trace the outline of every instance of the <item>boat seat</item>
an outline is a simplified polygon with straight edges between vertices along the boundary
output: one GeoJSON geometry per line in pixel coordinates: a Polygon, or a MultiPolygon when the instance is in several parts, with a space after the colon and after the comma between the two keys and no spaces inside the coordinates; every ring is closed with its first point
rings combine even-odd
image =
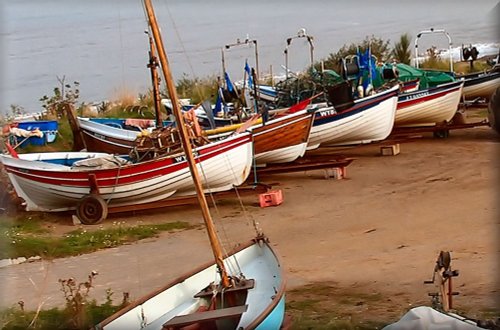
{"type": "Polygon", "coordinates": [[[192,314],[182,315],[177,316],[168,321],[169,322],[164,323],[162,329],[167,330],[172,330],[179,329],[186,326],[197,323],[208,322],[217,320],[231,318],[237,318],[241,316],[247,309],[249,305],[242,305],[240,306],[230,307],[226,308],[193,313],[192,314]]]}

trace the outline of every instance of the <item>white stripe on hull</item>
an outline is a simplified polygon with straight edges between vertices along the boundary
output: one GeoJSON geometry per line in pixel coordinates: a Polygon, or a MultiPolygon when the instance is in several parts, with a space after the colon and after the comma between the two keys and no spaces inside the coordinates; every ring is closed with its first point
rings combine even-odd
{"type": "Polygon", "coordinates": [[[313,149],[320,145],[331,146],[347,145],[368,143],[383,140],[389,135],[393,127],[397,101],[397,95],[381,102],[377,105],[354,115],[348,116],[339,120],[312,127],[307,148],[309,150],[313,149]]]}
{"type": "Polygon", "coordinates": [[[437,123],[440,123],[451,120],[457,111],[461,96],[462,90],[462,86],[461,88],[453,92],[448,93],[440,97],[418,103],[405,107],[404,104],[399,104],[396,113],[395,126],[433,126],[437,123]]]}

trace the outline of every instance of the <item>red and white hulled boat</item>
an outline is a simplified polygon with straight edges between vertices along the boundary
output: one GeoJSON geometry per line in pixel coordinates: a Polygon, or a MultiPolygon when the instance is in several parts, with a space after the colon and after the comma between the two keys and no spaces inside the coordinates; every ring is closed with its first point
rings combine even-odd
{"type": "Polygon", "coordinates": [[[395,127],[408,126],[433,126],[437,123],[450,121],[456,113],[460,99],[464,82],[462,80],[448,83],[425,89],[407,93],[403,93],[399,95],[395,120],[395,127]]]}
{"type": "MultiPolygon", "coordinates": [[[[161,157],[137,163],[130,163],[121,158],[104,153],[58,152],[56,153],[44,153],[22,154],[16,157],[9,155],[0,155],[0,159],[19,197],[25,200],[27,211],[62,211],[76,209],[78,203],[90,195],[96,195],[110,206],[124,206],[158,201],[173,196],[194,194],[194,187],[184,153],[161,157]],[[111,164],[111,167],[103,168],[102,163],[111,164]]],[[[202,183],[206,192],[225,191],[243,183],[249,175],[252,164],[252,138],[250,133],[243,133],[194,149],[196,163],[201,175],[202,183]]]]}

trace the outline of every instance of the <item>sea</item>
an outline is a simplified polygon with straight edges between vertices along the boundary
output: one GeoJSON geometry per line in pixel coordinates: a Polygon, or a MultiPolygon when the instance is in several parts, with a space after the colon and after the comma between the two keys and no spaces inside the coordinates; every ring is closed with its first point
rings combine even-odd
{"type": "MultiPolygon", "coordinates": [[[[154,6],[173,74],[175,79],[214,77],[222,75],[222,56],[224,52],[225,68],[234,81],[242,78],[245,61],[254,67],[257,49],[260,74],[284,74],[286,39],[293,38],[288,48],[288,70],[301,71],[313,60],[318,61],[337,51],[345,44],[358,43],[370,36],[390,40],[392,46],[404,32],[410,34],[413,44],[419,31],[445,30],[451,38],[454,58],[458,60],[462,45],[475,46],[480,52],[479,56],[499,54],[498,32],[499,2],[495,0],[314,0],[153,0],[154,6]],[[306,38],[297,38],[299,31],[314,38],[312,52],[306,38]],[[253,42],[245,44],[245,40],[257,40],[257,48],[253,42]],[[225,49],[225,45],[238,44],[242,44],[225,49]]],[[[40,98],[45,95],[51,96],[61,80],[72,85],[74,81],[79,82],[80,102],[91,103],[114,99],[123,95],[143,93],[151,87],[150,74],[146,66],[148,61],[148,47],[147,25],[142,0],[2,0],[0,6],[0,113],[8,114],[13,106],[22,108],[27,113],[42,111],[40,98]]],[[[432,46],[448,50],[448,39],[444,33],[423,34],[418,43],[418,49],[424,51],[432,46]]]]}

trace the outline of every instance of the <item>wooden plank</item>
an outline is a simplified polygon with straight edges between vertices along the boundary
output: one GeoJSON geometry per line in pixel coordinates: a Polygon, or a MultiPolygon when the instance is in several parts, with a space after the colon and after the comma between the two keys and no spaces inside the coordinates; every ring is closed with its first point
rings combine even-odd
{"type": "Polygon", "coordinates": [[[297,161],[287,164],[271,165],[257,170],[258,175],[270,174],[305,171],[321,169],[332,168],[340,168],[348,166],[354,159],[350,158],[346,158],[337,160],[324,160],[324,158],[318,156],[317,159],[309,161],[297,161]]]}
{"type": "Polygon", "coordinates": [[[186,326],[194,323],[201,322],[205,322],[220,319],[226,318],[239,317],[243,313],[247,311],[248,305],[239,306],[226,308],[194,313],[190,314],[177,316],[173,318],[167,322],[163,324],[163,329],[174,329],[186,326]]]}
{"type": "Polygon", "coordinates": [[[395,127],[388,138],[389,140],[396,136],[412,134],[429,132],[433,132],[443,130],[465,129],[483,126],[489,126],[488,120],[482,120],[482,121],[470,123],[460,124],[438,124],[434,126],[410,127],[395,127]]]}

